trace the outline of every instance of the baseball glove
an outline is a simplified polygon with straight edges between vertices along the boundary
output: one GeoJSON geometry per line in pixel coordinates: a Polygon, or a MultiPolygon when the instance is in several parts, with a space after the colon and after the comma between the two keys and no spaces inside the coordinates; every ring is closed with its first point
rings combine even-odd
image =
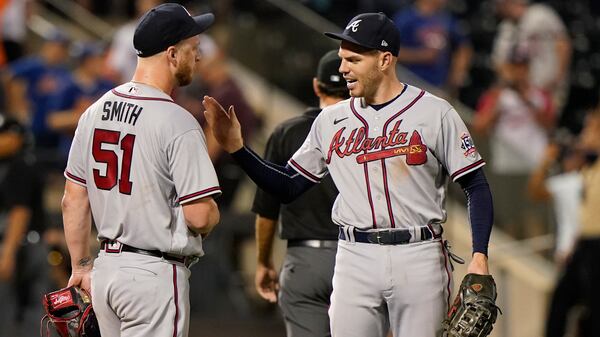
{"type": "Polygon", "coordinates": [[[41,322],[40,335],[44,337],[43,330],[44,321],[46,321],[46,336],[50,336],[50,330],[49,326],[52,325],[60,337],[100,337],[100,332],[97,320],[94,312],[89,294],[81,288],[72,286],[73,287],[64,288],[44,295],[42,301],[46,313],[41,322]]]}
{"type": "Polygon", "coordinates": [[[467,274],[462,281],[459,291],[443,323],[443,336],[448,337],[485,337],[490,334],[497,317],[497,313],[501,310],[496,306],[495,302],[497,295],[496,285],[491,275],[467,274]]]}

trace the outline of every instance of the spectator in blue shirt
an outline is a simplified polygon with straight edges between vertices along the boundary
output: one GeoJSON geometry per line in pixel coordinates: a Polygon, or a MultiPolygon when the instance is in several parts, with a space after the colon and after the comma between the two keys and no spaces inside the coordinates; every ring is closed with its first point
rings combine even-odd
{"type": "MultiPolygon", "coordinates": [[[[70,74],[64,63],[68,55],[68,37],[60,31],[53,31],[46,37],[38,55],[30,57],[10,63],[6,80],[6,86],[9,111],[18,118],[20,122],[30,127],[35,139],[35,147],[48,157],[52,156],[51,152],[57,148],[58,135],[48,128],[46,121],[48,110],[48,104],[54,95],[63,89],[70,80],[70,74]]],[[[40,160],[44,161],[44,155],[40,160]]]]}
{"type": "Polygon", "coordinates": [[[75,130],[80,116],[90,105],[104,94],[115,86],[114,83],[104,78],[106,66],[104,66],[105,58],[105,49],[100,43],[80,43],[74,45],[72,49],[77,65],[69,82],[48,102],[50,110],[47,121],[49,128],[60,134],[59,143],[59,154],[63,160],[66,160],[73,136],[75,130]]]}
{"type": "Polygon", "coordinates": [[[432,85],[448,90],[451,95],[456,95],[458,89],[462,86],[466,76],[472,53],[469,41],[457,22],[445,9],[446,0],[416,0],[413,6],[394,15],[394,21],[400,32],[401,44],[398,60],[414,73],[432,85]]]}

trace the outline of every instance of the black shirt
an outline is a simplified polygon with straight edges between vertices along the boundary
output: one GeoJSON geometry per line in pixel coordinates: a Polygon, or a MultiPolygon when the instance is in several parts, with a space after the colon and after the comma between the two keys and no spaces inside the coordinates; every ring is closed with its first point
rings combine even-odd
{"type": "MultiPolygon", "coordinates": [[[[333,204],[338,192],[330,176],[326,175],[319,183],[289,204],[283,206],[276,198],[258,188],[253,204],[252,211],[266,218],[277,219],[281,211],[281,219],[280,238],[285,239],[307,239],[336,240],[338,236],[338,226],[331,221],[331,212],[333,204]]],[[[265,152],[265,159],[273,163],[284,166],[296,151],[300,148],[309,132],[313,122],[321,110],[316,108],[311,108],[302,115],[286,121],[277,127],[269,138],[265,152]]]]}
{"type": "MultiPolygon", "coordinates": [[[[43,192],[43,187],[42,178],[35,166],[35,161],[32,155],[28,155],[24,149],[21,152],[12,157],[0,159],[0,237],[6,228],[8,219],[5,217],[12,208],[16,206],[22,206],[28,208],[31,213],[31,217],[29,225],[29,230],[34,230],[41,233],[44,229],[43,192]]],[[[2,123],[0,127],[0,132],[17,132],[27,139],[27,132],[22,126],[13,121],[6,122],[7,124],[2,123]]]]}

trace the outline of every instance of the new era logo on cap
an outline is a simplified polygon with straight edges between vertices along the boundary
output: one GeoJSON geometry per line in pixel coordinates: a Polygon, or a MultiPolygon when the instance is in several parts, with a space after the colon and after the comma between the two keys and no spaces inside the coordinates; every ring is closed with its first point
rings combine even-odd
{"type": "Polygon", "coordinates": [[[338,33],[326,32],[325,35],[331,38],[346,41],[363,47],[369,49],[378,50],[391,53],[397,56],[400,45],[400,36],[398,30],[392,21],[382,13],[364,13],[353,18],[342,33],[338,33]]]}

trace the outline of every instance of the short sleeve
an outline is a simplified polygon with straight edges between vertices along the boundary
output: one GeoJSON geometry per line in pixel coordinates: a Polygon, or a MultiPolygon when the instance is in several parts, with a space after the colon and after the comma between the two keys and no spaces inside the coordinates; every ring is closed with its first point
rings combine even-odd
{"type": "Polygon", "coordinates": [[[290,166],[307,179],[313,182],[318,183],[327,172],[327,165],[323,149],[321,137],[322,133],[321,127],[323,114],[320,114],[315,120],[307,137],[301,147],[297,150],[289,161],[290,166]]]}
{"type": "Polygon", "coordinates": [[[174,138],[168,145],[166,149],[170,172],[175,185],[176,191],[179,197],[178,202],[182,204],[198,199],[206,197],[219,195],[221,191],[214,167],[208,155],[205,139],[204,135],[200,129],[192,129],[174,138]]]}
{"type": "Polygon", "coordinates": [[[436,149],[435,153],[450,175],[450,178],[454,181],[468,173],[473,171],[485,165],[484,161],[481,157],[476,148],[472,138],[466,126],[456,111],[452,107],[442,116],[441,127],[436,143],[436,149]]]}
{"type": "Polygon", "coordinates": [[[69,154],[66,168],[63,175],[69,180],[79,185],[86,186],[86,179],[87,175],[85,161],[85,141],[86,137],[82,121],[83,117],[80,120],[73,139],[69,154]]]}
{"type": "MultiPolygon", "coordinates": [[[[280,201],[272,195],[257,187],[256,195],[255,196],[252,207],[252,211],[255,213],[270,219],[276,219],[278,218],[281,205],[280,201]]],[[[282,147],[281,140],[282,136],[281,129],[277,129],[269,138],[265,150],[265,160],[278,165],[285,165],[288,158],[283,158],[281,151],[282,147]]]]}

